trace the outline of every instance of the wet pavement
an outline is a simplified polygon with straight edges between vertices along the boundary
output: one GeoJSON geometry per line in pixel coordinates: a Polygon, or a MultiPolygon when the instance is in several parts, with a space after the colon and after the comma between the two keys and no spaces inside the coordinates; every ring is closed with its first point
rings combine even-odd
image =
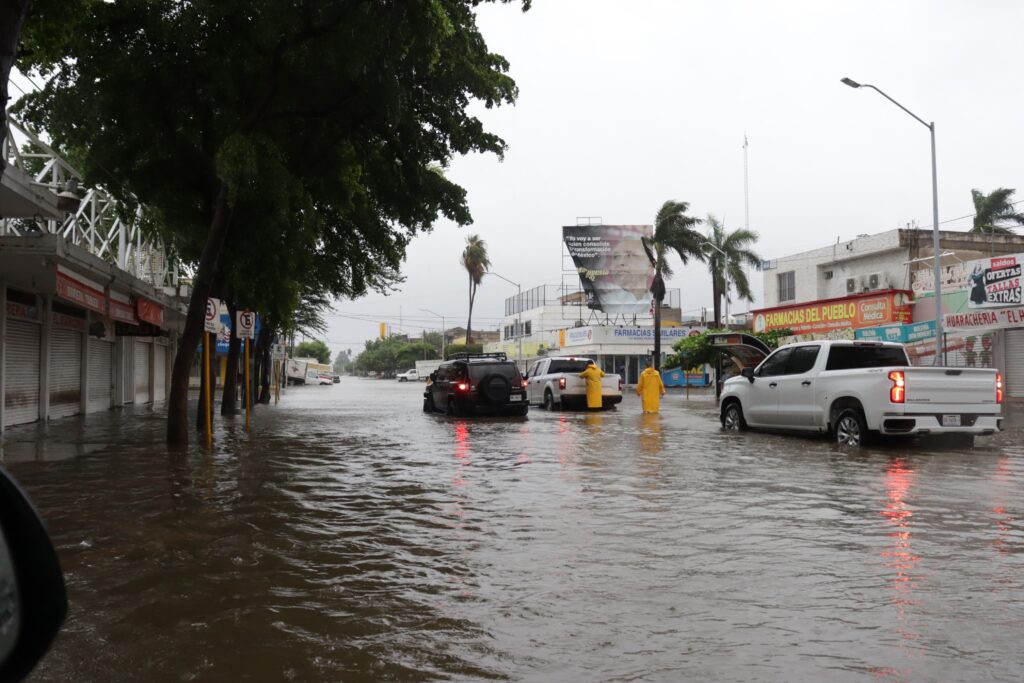
{"type": "Polygon", "coordinates": [[[240,428],[244,421],[219,422],[214,451],[166,452],[161,415],[143,410],[8,430],[4,436],[4,463],[30,492],[54,536],[67,577],[72,610],[64,631],[32,681],[230,681],[527,680],[573,681],[786,680],[1019,680],[1024,674],[1024,420],[1011,415],[1010,430],[965,452],[900,441],[861,451],[842,450],[821,439],[759,434],[725,434],[718,427],[713,402],[669,395],[659,416],[641,415],[634,395],[617,411],[600,414],[546,413],[536,408],[527,419],[460,420],[421,413],[421,385],[345,378],[336,386],[292,389],[279,407],[258,409],[250,437],[240,428]]]}

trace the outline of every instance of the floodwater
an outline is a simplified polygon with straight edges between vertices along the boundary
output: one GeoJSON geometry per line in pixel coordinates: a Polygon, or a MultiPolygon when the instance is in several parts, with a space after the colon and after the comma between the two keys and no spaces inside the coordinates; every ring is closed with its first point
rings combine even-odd
{"type": "Polygon", "coordinates": [[[842,450],[821,439],[720,431],[712,402],[669,395],[660,415],[641,415],[635,395],[614,413],[588,414],[531,412],[527,419],[455,419],[421,413],[421,384],[344,378],[339,385],[291,389],[279,407],[258,409],[250,437],[240,421],[219,422],[215,448],[170,455],[162,445],[163,418],[149,411],[58,421],[45,428],[14,428],[5,433],[5,464],[31,493],[53,533],[67,577],[72,611],[63,633],[32,681],[410,681],[433,680],[621,681],[1020,680],[1024,675],[1024,458],[1020,424],[966,452],[900,442],[864,451],[842,450]]]}

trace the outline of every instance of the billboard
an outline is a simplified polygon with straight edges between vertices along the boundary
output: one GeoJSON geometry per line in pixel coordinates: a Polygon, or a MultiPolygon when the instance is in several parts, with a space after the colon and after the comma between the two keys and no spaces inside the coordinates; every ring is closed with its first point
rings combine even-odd
{"type": "Polygon", "coordinates": [[[1005,308],[1023,305],[1021,285],[1021,265],[1024,260],[1017,255],[1009,255],[980,259],[965,263],[965,272],[969,273],[967,285],[969,292],[967,306],[974,309],[985,308],[1005,308]]]}
{"type": "Polygon", "coordinates": [[[653,236],[653,227],[648,225],[601,225],[597,226],[563,226],[563,240],[572,259],[590,308],[611,315],[649,315],[652,307],[650,288],[654,275],[654,266],[646,252],[643,240],[653,236]]]}
{"type": "Polygon", "coordinates": [[[911,321],[911,293],[903,290],[894,290],[814,302],[754,311],[754,332],[788,329],[797,334],[823,334],[893,323],[907,323],[911,321]]]}
{"type": "Polygon", "coordinates": [[[855,331],[855,339],[870,341],[911,343],[934,338],[935,334],[935,320],[930,320],[906,324],[902,323],[859,329],[855,331]]]}

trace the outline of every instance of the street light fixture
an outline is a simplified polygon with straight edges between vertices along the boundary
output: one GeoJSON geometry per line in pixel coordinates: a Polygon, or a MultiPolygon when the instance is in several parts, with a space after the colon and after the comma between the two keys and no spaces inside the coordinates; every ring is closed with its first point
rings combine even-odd
{"type": "Polygon", "coordinates": [[[521,295],[521,287],[519,283],[514,282],[495,272],[487,270],[487,274],[493,275],[517,287],[517,319],[518,355],[518,364],[522,365],[523,358],[522,347],[522,340],[523,332],[521,317],[522,306],[521,295]]]}
{"type": "Polygon", "coordinates": [[[942,317],[941,282],[941,256],[938,209],[935,133],[935,122],[926,122],[877,87],[869,84],[861,84],[849,78],[845,77],[840,81],[851,88],[869,88],[877,92],[930,130],[931,148],[932,182],[933,226],[934,297],[935,301],[935,365],[942,365],[942,338],[943,334],[942,317]]]}
{"type": "Polygon", "coordinates": [[[729,289],[730,285],[728,268],[729,269],[728,257],[724,251],[709,241],[703,239],[702,244],[711,248],[721,254],[723,261],[723,272],[725,283],[725,323],[727,330],[729,326],[729,289]]]}
{"type": "Polygon", "coordinates": [[[433,311],[425,308],[421,308],[420,310],[431,314],[441,318],[442,322],[440,356],[441,360],[444,360],[444,351],[446,332],[445,320],[444,316],[433,311]]]}

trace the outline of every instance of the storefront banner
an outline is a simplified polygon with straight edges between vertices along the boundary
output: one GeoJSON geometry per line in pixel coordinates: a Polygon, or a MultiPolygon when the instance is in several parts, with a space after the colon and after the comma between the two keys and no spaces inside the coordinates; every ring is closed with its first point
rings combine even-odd
{"type": "Polygon", "coordinates": [[[37,307],[9,301],[6,304],[7,315],[9,319],[15,319],[39,322],[39,311],[37,307]]]}
{"type": "Polygon", "coordinates": [[[943,319],[943,324],[946,331],[975,331],[1013,327],[1024,326],[1024,307],[1016,307],[991,310],[981,310],[946,314],[943,319]]]}
{"type": "Polygon", "coordinates": [[[163,327],[164,323],[164,310],[162,305],[156,303],[140,297],[136,299],[136,310],[138,318],[143,321],[148,322],[158,327],[163,327]]]}
{"type": "Polygon", "coordinates": [[[107,298],[103,293],[84,283],[71,277],[67,274],[58,270],[56,274],[56,296],[80,307],[88,309],[103,315],[107,315],[107,298]]]}
{"type": "Polygon", "coordinates": [[[138,321],[133,308],[130,304],[122,302],[112,297],[108,300],[109,312],[109,317],[114,320],[132,325],[137,325],[138,321]]]}
{"type": "Polygon", "coordinates": [[[903,323],[912,321],[911,292],[902,290],[892,290],[887,292],[866,294],[849,297],[754,311],[754,332],[789,329],[798,334],[828,333],[840,330],[872,327],[889,323],[903,323]]]}
{"type": "Polygon", "coordinates": [[[654,266],[644,246],[644,240],[653,237],[653,227],[648,225],[601,225],[597,226],[563,226],[563,241],[577,271],[589,308],[611,315],[649,315],[652,307],[651,285],[654,277],[654,266]]]}
{"type": "MultiPolygon", "coordinates": [[[[588,344],[634,344],[648,346],[652,345],[654,340],[654,331],[652,327],[594,326],[566,329],[564,346],[576,346],[588,344]]],[[[668,345],[687,337],[697,335],[705,331],[706,327],[680,327],[662,327],[660,336],[663,344],[668,345]]]]}
{"type": "Polygon", "coordinates": [[[965,270],[970,273],[968,286],[969,290],[968,303],[969,308],[984,308],[988,309],[1021,306],[1024,302],[1021,285],[1022,262],[1024,262],[1024,254],[982,259],[966,262],[965,270]]]}
{"type": "MultiPolygon", "coordinates": [[[[969,272],[963,262],[941,266],[940,273],[943,293],[955,292],[964,290],[969,284],[969,272]]],[[[934,271],[929,263],[928,267],[922,267],[911,273],[912,290],[916,299],[925,296],[932,296],[934,292],[934,271]]]]}
{"type": "Polygon", "coordinates": [[[54,312],[50,314],[53,326],[84,332],[86,329],[86,323],[85,319],[54,312]]]}
{"type": "Polygon", "coordinates": [[[935,338],[935,324],[934,320],[916,323],[887,325],[855,330],[855,338],[859,340],[872,341],[885,341],[905,343],[911,343],[928,339],[935,338]]]}

